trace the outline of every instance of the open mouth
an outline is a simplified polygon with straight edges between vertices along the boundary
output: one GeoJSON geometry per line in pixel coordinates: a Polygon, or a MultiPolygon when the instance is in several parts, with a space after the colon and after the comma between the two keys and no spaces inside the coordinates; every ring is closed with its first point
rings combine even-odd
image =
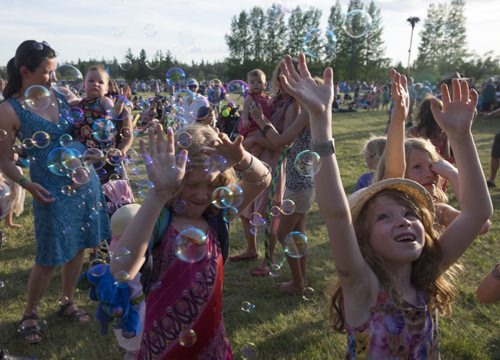
{"type": "Polygon", "coordinates": [[[416,241],[416,237],[415,235],[410,233],[405,233],[407,234],[402,234],[396,237],[395,240],[398,242],[412,242],[416,241]]]}

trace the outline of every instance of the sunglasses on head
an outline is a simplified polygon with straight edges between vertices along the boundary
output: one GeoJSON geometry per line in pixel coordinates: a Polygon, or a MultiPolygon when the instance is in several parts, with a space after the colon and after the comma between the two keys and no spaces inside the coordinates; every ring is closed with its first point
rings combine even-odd
{"type": "Polygon", "coordinates": [[[33,43],[33,47],[37,50],[43,50],[44,47],[50,47],[49,43],[46,41],[43,41],[39,42],[35,42],[33,43]]]}

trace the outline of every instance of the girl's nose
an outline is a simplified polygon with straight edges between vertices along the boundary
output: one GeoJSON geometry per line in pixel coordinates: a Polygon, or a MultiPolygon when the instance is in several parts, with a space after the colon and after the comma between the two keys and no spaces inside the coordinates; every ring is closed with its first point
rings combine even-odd
{"type": "Polygon", "coordinates": [[[411,221],[405,217],[401,217],[400,221],[399,222],[398,226],[403,227],[409,227],[411,225],[411,221]]]}

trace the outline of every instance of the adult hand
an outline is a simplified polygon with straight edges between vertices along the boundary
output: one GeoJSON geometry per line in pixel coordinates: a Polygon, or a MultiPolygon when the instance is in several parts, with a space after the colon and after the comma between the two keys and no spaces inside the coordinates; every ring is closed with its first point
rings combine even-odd
{"type": "Polygon", "coordinates": [[[218,139],[213,142],[210,147],[205,147],[204,152],[208,155],[218,154],[224,157],[227,163],[226,166],[228,168],[233,166],[238,163],[243,159],[245,150],[242,144],[244,138],[240,135],[236,137],[234,141],[230,140],[227,134],[223,133],[219,133],[218,139]]]}
{"type": "Polygon", "coordinates": [[[163,128],[160,124],[157,124],[148,130],[148,151],[143,140],[140,141],[140,150],[145,163],[149,179],[154,183],[154,191],[158,194],[167,198],[178,189],[185,174],[188,151],[182,150],[176,157],[175,150],[175,140],[172,128],[167,128],[166,140],[163,128]]]}
{"type": "Polygon", "coordinates": [[[54,199],[49,191],[39,184],[35,182],[27,182],[24,186],[25,189],[30,192],[35,200],[42,204],[47,205],[55,201],[55,197],[54,199]]]}

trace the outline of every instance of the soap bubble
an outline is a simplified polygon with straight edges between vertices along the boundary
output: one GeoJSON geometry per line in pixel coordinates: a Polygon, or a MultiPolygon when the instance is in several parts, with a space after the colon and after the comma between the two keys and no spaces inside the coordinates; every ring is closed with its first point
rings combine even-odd
{"type": "Polygon", "coordinates": [[[73,170],[78,167],[82,165],[81,158],[81,154],[78,150],[71,148],[60,147],[56,147],[49,152],[47,159],[48,169],[54,174],[60,176],[64,176],[68,174],[73,170]]]}
{"type": "Polygon", "coordinates": [[[101,118],[94,121],[92,125],[92,131],[93,129],[92,135],[95,140],[99,142],[108,142],[112,140],[115,134],[115,126],[111,120],[103,118],[101,118]]]}
{"type": "Polygon", "coordinates": [[[222,155],[218,154],[213,154],[206,159],[204,163],[204,168],[205,172],[209,173],[218,171],[222,172],[226,170],[227,168],[227,161],[222,155]]]}
{"type": "Polygon", "coordinates": [[[242,203],[244,199],[244,195],[243,190],[238,184],[232,183],[226,186],[231,192],[230,201],[229,205],[233,206],[234,207],[239,207],[242,203]]]}
{"type": "Polygon", "coordinates": [[[346,15],[343,27],[344,32],[349,36],[353,38],[359,38],[364,36],[370,31],[372,24],[372,19],[370,15],[364,10],[357,9],[351,11],[346,15]]]}
{"type": "Polygon", "coordinates": [[[34,146],[38,148],[45,148],[49,145],[51,140],[50,136],[47,132],[43,131],[38,131],[34,133],[33,132],[32,138],[34,146]]]}
{"type": "Polygon", "coordinates": [[[76,168],[71,172],[70,176],[73,182],[79,185],[83,185],[88,183],[90,180],[90,172],[87,168],[83,166],[80,166],[76,168]]]}
{"type": "Polygon", "coordinates": [[[71,197],[75,195],[76,195],[76,190],[70,185],[63,185],[61,189],[61,193],[66,196],[71,197]]]}
{"type": "Polygon", "coordinates": [[[157,50],[150,50],[145,61],[145,64],[148,69],[153,70],[157,69],[160,67],[161,63],[161,58],[157,50]]]}
{"type": "Polygon", "coordinates": [[[319,172],[321,165],[321,159],[318,153],[308,150],[304,150],[297,155],[294,161],[295,168],[300,175],[308,177],[312,177],[319,172]]]}
{"type": "Polygon", "coordinates": [[[271,216],[275,217],[279,217],[281,215],[281,211],[280,207],[275,205],[271,207],[270,212],[271,216]]]}
{"type": "Polygon", "coordinates": [[[130,128],[126,126],[125,126],[120,129],[120,134],[121,138],[127,140],[125,139],[130,139],[131,135],[132,137],[132,132],[130,128]]]}
{"type": "Polygon", "coordinates": [[[34,148],[35,147],[34,142],[32,138],[24,138],[22,142],[23,148],[29,150],[34,148]]]}
{"type": "Polygon", "coordinates": [[[118,271],[118,272],[114,274],[114,277],[118,284],[119,283],[123,283],[130,280],[130,275],[128,272],[124,271],[118,271]]]}
{"type": "Polygon", "coordinates": [[[242,357],[245,360],[250,360],[257,359],[257,348],[255,344],[251,342],[248,342],[244,344],[241,349],[242,357]]]}
{"type": "Polygon", "coordinates": [[[278,264],[274,263],[276,264],[271,264],[269,274],[272,277],[279,277],[281,273],[281,267],[283,267],[279,264],[278,264]]]}
{"type": "Polygon", "coordinates": [[[106,158],[104,154],[101,149],[95,148],[89,148],[84,152],[82,157],[85,164],[85,165],[89,166],[89,165],[93,164],[94,168],[97,170],[101,168],[105,165],[105,160],[106,158]]]}
{"type": "Polygon", "coordinates": [[[176,246],[176,256],[181,260],[189,263],[193,263],[198,261],[205,257],[208,253],[207,240],[207,235],[202,230],[197,228],[193,226],[191,226],[186,229],[180,232],[177,236],[175,240],[176,246]]]}
{"type": "Polygon", "coordinates": [[[222,216],[224,220],[225,221],[229,223],[237,219],[238,217],[238,209],[234,207],[230,206],[225,208],[224,208],[222,212],[222,216]]]}
{"type": "Polygon", "coordinates": [[[228,187],[222,186],[224,187],[219,187],[213,190],[211,197],[212,201],[211,202],[214,206],[220,209],[222,209],[228,206],[230,206],[230,202],[232,193],[230,189],[228,187]]]}
{"type": "Polygon", "coordinates": [[[83,77],[82,73],[75,66],[68,64],[61,64],[56,70],[56,82],[52,84],[52,89],[53,89],[65,97],[77,95],[78,93],[78,89],[81,88],[83,77]]]}
{"type": "Polygon", "coordinates": [[[93,266],[88,270],[88,272],[89,274],[94,277],[99,277],[103,276],[106,272],[108,267],[108,265],[104,264],[98,264],[93,266]]]}
{"type": "Polygon", "coordinates": [[[64,118],[60,118],[56,126],[61,130],[66,130],[69,126],[69,121],[64,118]]]}
{"type": "Polygon", "coordinates": [[[46,87],[39,85],[31,85],[25,90],[24,95],[24,99],[23,101],[24,105],[33,110],[43,110],[49,107],[52,102],[52,96],[50,92],[46,87]]]}
{"type": "Polygon", "coordinates": [[[59,143],[61,146],[62,147],[66,147],[70,146],[73,140],[72,136],[69,134],[62,134],[59,139],[59,143]]]}
{"type": "Polygon", "coordinates": [[[303,42],[303,50],[306,55],[310,58],[315,59],[320,59],[322,58],[331,59],[335,57],[335,53],[337,41],[337,38],[334,32],[330,30],[326,30],[324,33],[320,28],[315,28],[306,32],[303,42]]]}
{"type": "Polygon", "coordinates": [[[186,209],[187,205],[185,201],[181,199],[178,199],[174,202],[173,207],[173,211],[178,214],[182,214],[186,209]]]}
{"type": "Polygon", "coordinates": [[[189,329],[189,330],[182,331],[179,335],[179,344],[183,347],[189,347],[193,346],[196,342],[197,341],[197,337],[196,333],[193,329],[189,329]]]}
{"type": "Polygon", "coordinates": [[[124,32],[124,28],[120,26],[114,26],[111,31],[112,35],[116,37],[120,37],[122,36],[124,32]]]}
{"type": "Polygon", "coordinates": [[[285,253],[289,256],[295,258],[301,258],[307,254],[307,244],[308,240],[306,236],[302,233],[298,231],[293,231],[286,236],[284,241],[284,245],[285,253]]]}
{"type": "Polygon", "coordinates": [[[128,58],[123,58],[118,64],[119,68],[123,71],[128,71],[132,69],[133,65],[132,61],[128,58]]]}
{"type": "Polygon", "coordinates": [[[296,206],[292,199],[286,199],[282,201],[281,208],[280,207],[281,212],[285,215],[290,215],[294,213],[295,213],[296,206]]]}
{"type": "Polygon", "coordinates": [[[232,80],[227,84],[226,88],[227,92],[226,93],[226,99],[230,101],[237,102],[241,102],[248,89],[248,84],[245,82],[241,80],[232,80]]]}
{"type": "Polygon", "coordinates": [[[256,228],[261,228],[265,227],[266,223],[266,220],[262,217],[260,213],[256,212],[250,214],[249,220],[250,224],[256,228]]]}
{"type": "MultiPolygon", "coordinates": [[[[12,192],[11,193],[11,188],[5,183],[0,183],[0,200],[3,200],[11,196],[12,192]]],[[[6,214],[8,211],[2,207],[0,210],[0,215],[6,215],[6,214]]]]}
{"type": "Polygon", "coordinates": [[[157,32],[157,29],[155,25],[149,23],[144,26],[144,31],[145,35],[149,37],[153,37],[156,36],[157,32]]]}
{"type": "Polygon", "coordinates": [[[7,139],[8,135],[7,131],[3,129],[0,129],[0,141],[3,141],[7,139]]]}
{"type": "Polygon", "coordinates": [[[196,37],[192,31],[179,31],[177,35],[178,42],[184,47],[189,47],[193,46],[196,40],[196,37]]]}
{"type": "Polygon", "coordinates": [[[188,89],[184,88],[177,90],[173,95],[173,97],[177,100],[175,101],[179,101],[179,104],[185,104],[193,100],[194,98],[194,93],[188,89]]]}
{"type": "Polygon", "coordinates": [[[0,280],[0,298],[5,294],[6,290],[6,283],[4,281],[0,280]]]}
{"type": "Polygon", "coordinates": [[[128,248],[122,247],[121,247],[114,251],[112,252],[111,257],[113,261],[120,263],[125,263],[129,261],[130,261],[131,256],[131,252],[128,248]]]}
{"type": "Polygon", "coordinates": [[[113,166],[117,166],[121,164],[124,158],[123,154],[121,150],[117,148],[110,148],[106,153],[106,162],[111,165],[113,166]]]}
{"type": "Polygon", "coordinates": [[[181,85],[185,82],[186,78],[186,74],[185,74],[184,70],[178,67],[171,67],[166,73],[166,81],[168,85],[172,86],[177,85],[181,85]]]}
{"type": "Polygon", "coordinates": [[[205,94],[210,104],[214,106],[218,106],[222,99],[221,100],[222,94],[222,87],[220,86],[208,86],[205,91],[205,94]]]}
{"type": "Polygon", "coordinates": [[[187,148],[191,145],[192,141],[192,137],[190,133],[186,132],[181,132],[180,134],[176,135],[178,147],[179,146],[183,148],[187,148]]]}
{"type": "Polygon", "coordinates": [[[315,293],[314,289],[310,287],[307,287],[303,289],[302,294],[302,298],[307,301],[308,301],[312,300],[315,294],[315,293]]]}
{"type": "Polygon", "coordinates": [[[251,313],[255,311],[256,307],[255,304],[253,304],[248,301],[243,301],[241,305],[241,310],[247,312],[247,313],[251,313]]]}

